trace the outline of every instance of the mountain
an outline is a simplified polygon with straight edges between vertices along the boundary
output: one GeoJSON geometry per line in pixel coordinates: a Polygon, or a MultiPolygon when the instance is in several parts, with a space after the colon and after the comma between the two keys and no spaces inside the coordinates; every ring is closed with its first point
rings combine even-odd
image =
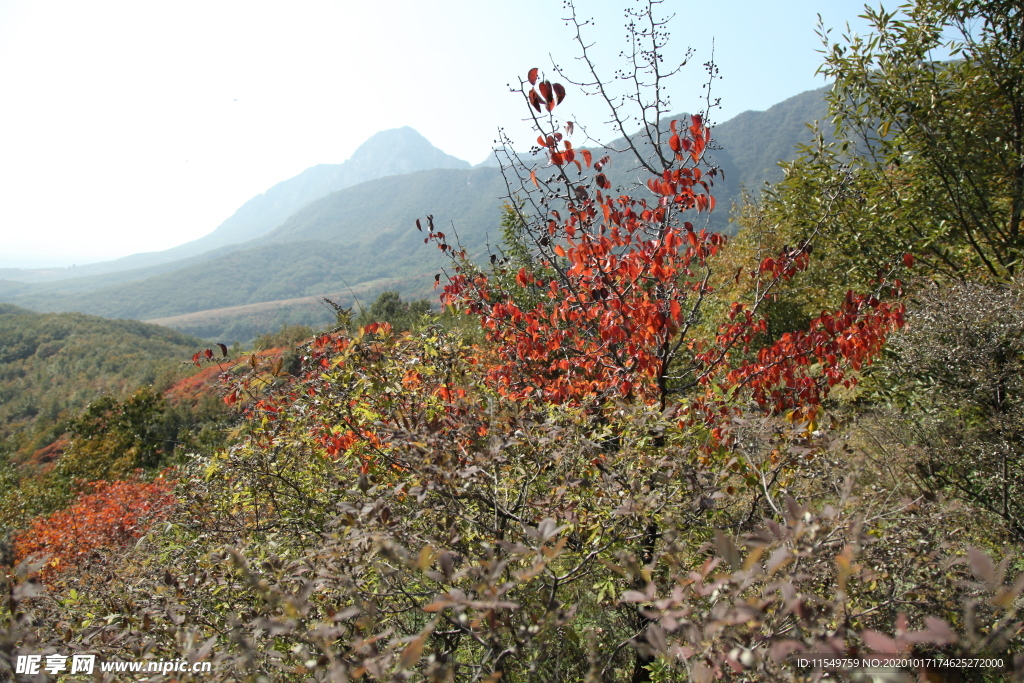
{"type": "MultiPolygon", "coordinates": [[[[238,223],[224,223],[222,235],[231,235],[235,225],[260,225],[264,233],[244,243],[225,246],[190,259],[132,272],[132,281],[112,282],[126,273],[40,284],[0,282],[0,299],[39,310],[75,310],[112,317],[156,319],[188,332],[228,342],[269,330],[252,326],[247,318],[259,311],[260,325],[330,320],[330,312],[310,297],[326,295],[346,306],[357,300],[367,302],[386,289],[398,290],[404,298],[433,295],[434,277],[447,262],[433,244],[423,245],[423,235],[413,227],[416,219],[433,213],[437,229],[450,235],[453,230],[470,253],[477,256],[498,243],[501,199],[507,192],[500,169],[485,163],[472,168],[440,168],[378,178],[332,192],[294,209],[294,205],[325,190],[340,179],[317,166],[270,190],[237,211],[238,223]],[[261,218],[255,207],[264,206],[264,215],[277,216],[290,209],[285,218],[261,218]],[[277,223],[271,230],[264,227],[275,219],[277,223]]],[[[714,128],[713,135],[719,147],[709,154],[725,173],[712,188],[719,209],[701,217],[712,229],[729,230],[729,204],[740,200],[742,187],[753,189],[780,176],[776,161],[794,156],[794,146],[811,138],[804,123],[825,117],[824,89],[800,94],[761,112],[746,112],[714,128]]],[[[624,154],[613,154],[607,175],[616,186],[627,188],[646,178],[624,154]]],[[[371,154],[370,140],[366,157],[398,171],[400,160],[385,160],[387,150],[402,148],[392,141],[371,154]]],[[[410,146],[423,138],[409,130],[410,146]]]]}
{"type": "Polygon", "coordinates": [[[823,122],[822,129],[827,133],[831,132],[831,126],[824,123],[828,113],[824,97],[829,88],[821,88],[799,94],[771,107],[765,111],[746,111],[714,128],[713,135],[718,144],[727,152],[738,176],[735,183],[728,186],[738,190],[741,185],[752,191],[767,182],[772,183],[782,179],[782,170],[777,163],[781,160],[788,160],[794,158],[794,145],[811,141],[811,132],[808,126],[815,122],[823,122]]]}
{"type": "MultiPolygon", "coordinates": [[[[0,279],[11,282],[38,283],[109,274],[155,267],[206,254],[211,255],[216,250],[245,243],[275,228],[296,211],[313,201],[350,186],[383,177],[405,174],[428,169],[469,169],[471,164],[443,152],[409,126],[378,132],[360,146],[347,161],[340,164],[320,164],[276,185],[245,203],[228,219],[206,236],[164,251],[136,254],[113,261],[67,268],[30,270],[2,269],[0,279]]],[[[105,284],[138,279],[140,274],[135,272],[121,277],[107,277],[105,284]]],[[[97,289],[86,283],[84,288],[97,289]]]]}
{"type": "Polygon", "coordinates": [[[458,233],[467,237],[466,246],[474,250],[482,249],[490,226],[492,243],[496,243],[498,207],[505,189],[499,169],[481,168],[468,170],[434,170],[384,178],[342,190],[312,203],[294,214],[278,228],[241,249],[136,282],[121,284],[82,294],[24,294],[16,299],[33,308],[82,311],[110,317],[135,318],[162,318],[205,310],[323,294],[336,294],[351,302],[350,287],[363,299],[394,287],[406,294],[428,295],[443,260],[435,245],[425,245],[413,224],[429,210],[436,214],[438,228],[451,233],[444,225],[454,224],[458,233]]]}
{"type": "Polygon", "coordinates": [[[265,193],[250,200],[211,234],[192,243],[202,247],[204,251],[221,246],[248,241],[272,230],[294,213],[314,201],[342,189],[382,177],[402,175],[429,169],[469,169],[471,164],[444,153],[413,129],[407,126],[377,133],[359,147],[348,161],[335,165],[322,164],[308,169],[291,179],[278,184],[265,193]]]}

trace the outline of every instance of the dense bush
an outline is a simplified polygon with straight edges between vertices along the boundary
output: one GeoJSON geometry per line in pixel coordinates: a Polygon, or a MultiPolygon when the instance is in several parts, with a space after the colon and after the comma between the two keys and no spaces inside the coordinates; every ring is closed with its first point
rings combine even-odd
{"type": "Polygon", "coordinates": [[[1016,289],[956,283],[940,287],[935,284],[922,290],[908,313],[908,327],[894,337],[880,392],[897,412],[885,422],[886,440],[914,448],[919,453],[910,476],[919,478],[924,486],[960,497],[1000,517],[1020,542],[1024,542],[1024,452],[1021,447],[1024,436],[1024,300],[1016,289]]]}
{"type": "Polygon", "coordinates": [[[789,651],[844,652],[855,645],[884,651],[884,633],[920,653],[1004,653],[1017,629],[1015,598],[1024,584],[974,550],[968,570],[957,569],[957,546],[948,546],[944,530],[975,521],[941,501],[917,499],[908,483],[858,464],[843,436],[827,427],[749,413],[735,417],[735,446],[708,457],[706,432],[639,405],[621,404],[598,425],[580,408],[509,401],[485,386],[475,350],[436,327],[417,336],[320,337],[308,359],[305,380],[249,406],[254,425],[246,442],[196,464],[174,519],[113,565],[93,564],[80,579],[90,588],[65,605],[22,604],[41,637],[83,643],[106,658],[137,650],[164,659],[213,651],[220,680],[233,679],[240,670],[284,680],[355,678],[453,680],[597,680],[710,680],[711,671],[761,680],[800,678],[789,651]],[[795,503],[793,496],[815,501],[813,509],[795,503]]]}

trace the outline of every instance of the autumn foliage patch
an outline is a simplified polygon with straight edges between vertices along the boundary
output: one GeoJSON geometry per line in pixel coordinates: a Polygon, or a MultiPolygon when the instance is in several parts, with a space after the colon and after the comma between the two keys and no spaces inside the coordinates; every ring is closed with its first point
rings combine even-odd
{"type": "Polygon", "coordinates": [[[44,580],[51,579],[64,570],[80,565],[91,557],[95,551],[121,546],[145,533],[151,523],[166,516],[175,501],[173,490],[175,482],[162,478],[158,478],[149,483],[138,479],[108,482],[99,480],[90,484],[91,492],[81,494],[72,506],[48,516],[36,519],[27,530],[16,535],[14,539],[16,561],[32,558],[47,560],[39,575],[44,580]]]}

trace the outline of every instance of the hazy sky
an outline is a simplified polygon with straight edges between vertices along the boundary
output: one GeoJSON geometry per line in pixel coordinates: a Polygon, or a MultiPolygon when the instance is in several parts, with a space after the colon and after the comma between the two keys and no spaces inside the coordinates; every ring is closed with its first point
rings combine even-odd
{"type": "MultiPolygon", "coordinates": [[[[571,71],[577,69],[572,34],[560,19],[567,14],[560,0],[310,1],[217,1],[0,0],[0,266],[36,267],[79,264],[174,246],[209,233],[249,198],[317,163],[341,163],[374,132],[409,124],[444,151],[476,164],[486,157],[500,124],[527,148],[522,102],[505,88],[536,65],[550,72],[551,58],[571,71]]],[[[669,88],[675,110],[695,110],[713,37],[721,78],[713,87],[723,106],[713,118],[721,122],[747,109],[759,110],[825,82],[813,75],[821,59],[815,28],[819,11],[828,25],[841,30],[847,20],[859,28],[863,2],[793,0],[783,3],[743,0],[700,2],[668,0],[661,7],[675,13],[671,58],[693,46],[697,55],[669,88]]],[[[622,8],[636,1],[579,1],[578,14],[597,20],[589,35],[603,51],[607,74],[613,71],[612,57],[625,47],[622,8]]],[[[571,88],[559,111],[592,123],[606,120],[596,103],[571,88]]]]}

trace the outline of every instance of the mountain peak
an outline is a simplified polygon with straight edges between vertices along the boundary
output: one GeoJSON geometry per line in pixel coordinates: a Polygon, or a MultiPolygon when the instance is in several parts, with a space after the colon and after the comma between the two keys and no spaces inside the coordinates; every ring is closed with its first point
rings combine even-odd
{"type": "Polygon", "coordinates": [[[320,164],[307,169],[293,178],[283,181],[247,202],[212,233],[188,245],[196,253],[228,245],[243,243],[266,233],[278,226],[289,216],[311,202],[348,187],[380,178],[434,169],[469,169],[470,164],[438,149],[412,127],[405,126],[378,132],[360,145],[348,160],[340,164],[320,164]]]}
{"type": "Polygon", "coordinates": [[[356,149],[351,158],[356,158],[376,149],[380,149],[392,145],[409,145],[424,148],[434,149],[433,145],[417,131],[409,126],[405,126],[376,132],[356,149]]]}
{"type": "Polygon", "coordinates": [[[430,143],[427,139],[414,129],[408,126],[377,132],[356,149],[346,164],[362,168],[376,177],[396,175],[435,168],[469,168],[470,164],[445,153],[430,143]]]}

